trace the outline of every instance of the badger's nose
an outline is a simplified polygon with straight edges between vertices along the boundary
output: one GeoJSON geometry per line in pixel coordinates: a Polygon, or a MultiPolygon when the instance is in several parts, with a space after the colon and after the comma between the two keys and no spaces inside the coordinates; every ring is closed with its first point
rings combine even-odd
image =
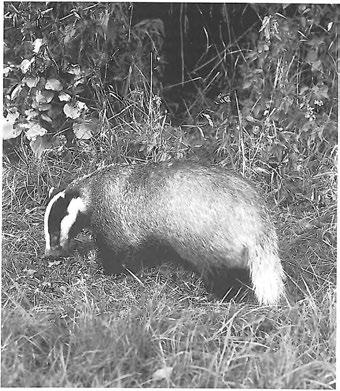
{"type": "Polygon", "coordinates": [[[44,258],[56,258],[60,257],[67,256],[67,252],[62,249],[62,247],[56,247],[52,248],[46,248],[45,251],[44,258]]]}
{"type": "Polygon", "coordinates": [[[50,249],[45,249],[44,258],[51,257],[52,255],[52,250],[50,249]]]}

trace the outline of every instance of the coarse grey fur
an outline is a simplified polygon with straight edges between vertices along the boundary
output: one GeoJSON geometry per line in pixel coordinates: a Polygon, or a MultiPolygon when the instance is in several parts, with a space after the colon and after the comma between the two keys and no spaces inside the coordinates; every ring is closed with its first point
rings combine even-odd
{"type": "Polygon", "coordinates": [[[206,281],[211,288],[221,294],[228,288],[227,282],[234,271],[244,270],[248,271],[259,303],[276,304],[284,292],[284,275],[278,253],[276,232],[263,199],[251,184],[234,172],[221,167],[187,162],[167,162],[157,164],[111,165],[73,182],[67,187],[66,192],[78,191],[86,207],[86,214],[97,243],[104,269],[110,273],[122,273],[125,267],[134,272],[144,263],[148,264],[162,260],[176,258],[195,269],[206,281]]]}

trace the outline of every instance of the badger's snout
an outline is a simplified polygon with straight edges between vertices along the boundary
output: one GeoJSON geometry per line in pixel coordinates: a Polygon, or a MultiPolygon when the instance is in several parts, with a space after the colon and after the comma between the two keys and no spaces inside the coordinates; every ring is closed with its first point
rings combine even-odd
{"type": "Polygon", "coordinates": [[[45,250],[44,259],[49,258],[56,259],[54,258],[64,257],[68,256],[68,251],[64,249],[60,246],[52,248],[46,249],[45,250]]]}

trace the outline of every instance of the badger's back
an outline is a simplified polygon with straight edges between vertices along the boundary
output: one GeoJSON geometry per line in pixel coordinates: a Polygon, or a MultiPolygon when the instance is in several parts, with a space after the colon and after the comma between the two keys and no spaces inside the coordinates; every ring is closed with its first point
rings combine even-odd
{"type": "Polygon", "coordinates": [[[233,172],[220,167],[209,167],[203,165],[183,163],[164,163],[159,165],[130,166],[119,169],[112,167],[96,177],[92,186],[94,211],[92,218],[92,224],[96,232],[102,232],[107,235],[109,241],[113,243],[120,239],[131,245],[137,246],[147,241],[153,240],[168,244],[183,258],[189,261],[199,269],[224,266],[228,257],[228,266],[246,267],[248,262],[248,250],[264,240],[272,241],[276,247],[276,234],[261,197],[249,183],[233,172]]]}

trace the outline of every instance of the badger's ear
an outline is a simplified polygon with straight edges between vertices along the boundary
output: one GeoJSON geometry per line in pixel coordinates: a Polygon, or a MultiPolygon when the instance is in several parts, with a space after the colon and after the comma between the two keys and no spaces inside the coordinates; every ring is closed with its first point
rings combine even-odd
{"type": "Polygon", "coordinates": [[[55,188],[53,187],[52,186],[49,190],[49,194],[48,192],[49,196],[49,198],[52,198],[52,194],[55,192],[55,188]]]}

